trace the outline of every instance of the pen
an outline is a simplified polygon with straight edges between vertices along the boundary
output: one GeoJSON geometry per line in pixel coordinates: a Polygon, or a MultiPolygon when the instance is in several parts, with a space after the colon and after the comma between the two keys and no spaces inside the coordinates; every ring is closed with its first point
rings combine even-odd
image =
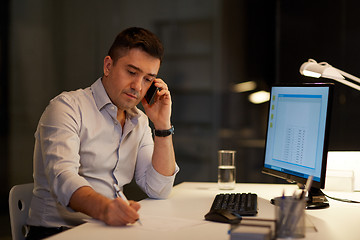
{"type": "MultiPolygon", "coordinates": [[[[123,193],[119,187],[115,182],[114,185],[113,184],[117,197],[118,197],[125,201],[129,206],[130,204],[124,193],[123,193]]],[[[141,226],[142,224],[141,222],[140,219],[137,219],[137,221],[138,221],[141,226]]]]}
{"type": "Polygon", "coordinates": [[[311,175],[310,175],[307,180],[306,185],[305,191],[308,192],[310,191],[313,180],[313,176],[311,175]]]}

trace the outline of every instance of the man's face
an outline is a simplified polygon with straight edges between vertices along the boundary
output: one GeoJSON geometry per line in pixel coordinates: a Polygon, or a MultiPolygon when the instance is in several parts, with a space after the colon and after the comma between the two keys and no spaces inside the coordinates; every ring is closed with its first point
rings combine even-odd
{"type": "Polygon", "coordinates": [[[135,49],[130,49],[126,55],[118,59],[115,65],[110,57],[108,55],[104,60],[104,70],[103,85],[112,102],[121,110],[131,109],[137,105],[145,95],[153,80],[155,79],[160,67],[160,59],[151,56],[140,49],[134,48],[135,49]]]}

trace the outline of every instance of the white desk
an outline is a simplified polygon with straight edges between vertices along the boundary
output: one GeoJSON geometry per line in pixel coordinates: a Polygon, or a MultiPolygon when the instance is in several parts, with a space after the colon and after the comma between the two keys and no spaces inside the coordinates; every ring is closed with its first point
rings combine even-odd
{"type": "MultiPolygon", "coordinates": [[[[143,222],[143,227],[137,224],[128,226],[118,227],[113,227],[107,226],[100,222],[92,222],[86,223],[75,228],[54,236],[50,239],[55,240],[88,239],[86,240],[113,239],[158,239],[186,240],[198,239],[213,240],[229,239],[228,230],[230,225],[219,223],[210,222],[204,220],[204,216],[209,209],[216,194],[221,192],[218,188],[216,183],[194,183],[186,182],[175,186],[169,198],[165,200],[156,200],[146,199],[141,201],[140,217],[143,222]],[[160,221],[164,223],[161,228],[155,225],[156,221],[160,221]],[[146,225],[155,224],[150,230],[146,225]],[[152,224],[148,219],[153,216],[152,224]],[[181,229],[182,224],[185,224],[181,229]]],[[[317,231],[308,231],[305,239],[356,240],[360,239],[360,204],[343,203],[329,199],[330,204],[330,208],[321,210],[306,210],[307,219],[315,225],[317,231]]],[[[270,198],[282,195],[283,188],[290,195],[296,187],[295,185],[259,184],[237,184],[236,189],[228,192],[253,192],[258,194],[258,202],[259,212],[257,217],[274,219],[274,206],[269,203],[270,198]]],[[[344,197],[360,201],[360,192],[351,193],[337,192],[326,192],[331,196],[344,197]]]]}

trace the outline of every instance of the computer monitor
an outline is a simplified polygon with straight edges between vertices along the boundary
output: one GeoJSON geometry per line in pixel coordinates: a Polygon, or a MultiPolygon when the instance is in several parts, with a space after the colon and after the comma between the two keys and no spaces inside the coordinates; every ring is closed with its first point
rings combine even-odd
{"type": "Polygon", "coordinates": [[[307,206],[308,209],[325,208],[329,206],[327,199],[321,191],[325,186],[325,180],[327,156],[328,144],[330,113],[332,104],[333,92],[333,84],[327,83],[304,83],[293,85],[275,85],[271,87],[271,97],[269,107],[264,163],[262,172],[268,174],[294,182],[298,183],[299,187],[304,187],[309,176],[313,176],[313,183],[308,195],[307,206]]]}

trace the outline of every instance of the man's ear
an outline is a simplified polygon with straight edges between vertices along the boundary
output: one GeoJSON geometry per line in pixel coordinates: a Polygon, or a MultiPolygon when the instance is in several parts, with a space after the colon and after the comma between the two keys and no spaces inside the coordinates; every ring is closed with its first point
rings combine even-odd
{"type": "Polygon", "coordinates": [[[104,59],[104,67],[103,65],[104,76],[108,76],[111,70],[113,63],[113,61],[110,56],[106,56],[104,59]]]}

